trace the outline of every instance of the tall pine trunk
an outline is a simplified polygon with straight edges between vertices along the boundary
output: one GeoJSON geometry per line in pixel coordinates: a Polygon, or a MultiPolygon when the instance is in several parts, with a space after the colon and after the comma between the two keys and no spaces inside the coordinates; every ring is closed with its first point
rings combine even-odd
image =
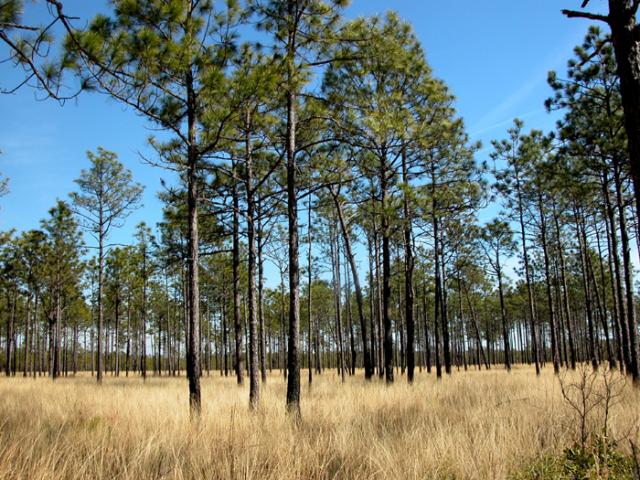
{"type": "MultiPolygon", "coordinates": [[[[413,284],[414,264],[412,237],[412,220],[407,192],[405,191],[403,198],[403,207],[404,223],[403,234],[404,244],[405,292],[405,319],[407,331],[406,349],[407,363],[407,378],[409,383],[412,383],[414,379],[415,359],[415,331],[414,308],[414,297],[415,293],[413,284]]],[[[403,182],[408,189],[408,177],[406,153],[406,148],[402,149],[402,170],[403,182]]]]}
{"type": "Polygon", "coordinates": [[[364,302],[360,280],[352,248],[351,241],[347,228],[341,203],[335,190],[330,189],[337,212],[345,250],[345,254],[350,267],[351,275],[353,279],[356,297],[356,301],[361,332],[363,348],[363,360],[365,372],[365,377],[368,381],[373,375],[373,362],[371,353],[374,349],[369,350],[367,324],[364,312],[364,302]]]}
{"type": "Polygon", "coordinates": [[[187,76],[188,103],[189,107],[187,114],[189,143],[188,147],[187,170],[187,206],[188,224],[187,247],[187,283],[188,287],[187,308],[188,321],[187,360],[187,374],[189,386],[189,401],[192,417],[198,417],[201,412],[200,361],[200,309],[199,278],[199,246],[198,211],[198,184],[196,136],[196,126],[195,95],[193,87],[193,76],[190,69],[187,76]]]}
{"type": "Polygon", "coordinates": [[[256,286],[255,279],[256,273],[255,269],[256,263],[255,220],[255,214],[253,176],[253,163],[251,139],[249,133],[251,129],[251,117],[248,111],[245,120],[246,137],[245,140],[245,162],[247,183],[246,187],[247,197],[247,228],[248,250],[248,305],[249,327],[249,366],[250,388],[250,405],[252,409],[256,409],[259,402],[259,370],[258,347],[258,322],[256,308],[256,286]]]}

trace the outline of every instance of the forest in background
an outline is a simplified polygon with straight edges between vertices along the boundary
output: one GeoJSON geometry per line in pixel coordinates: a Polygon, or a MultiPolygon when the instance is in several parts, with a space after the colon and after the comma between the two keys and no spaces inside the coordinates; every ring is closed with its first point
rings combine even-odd
{"type": "Polygon", "coordinates": [[[409,24],[394,14],[342,21],[343,2],[244,2],[118,1],[109,16],[97,15],[85,30],[77,30],[59,2],[48,2],[53,21],[68,29],[62,56],[54,59],[41,56],[50,39],[45,32],[20,24],[21,1],[2,5],[3,39],[12,49],[12,59],[25,70],[25,80],[59,101],[98,89],[140,113],[152,125],[168,133],[169,140],[149,139],[158,156],[147,162],[179,172],[180,184],[163,191],[164,221],[152,227],[141,223],[130,246],[110,246],[109,236],[139,204],[142,188],[113,152],[101,148],[87,155],[91,167],[78,174],[78,190],[54,206],[37,230],[2,234],[4,365],[6,374],[61,376],[89,370],[100,382],[104,374],[189,375],[192,409],[199,410],[199,376],[214,370],[250,383],[251,406],[256,407],[267,370],[279,369],[288,381],[287,405],[298,410],[302,367],[308,369],[308,382],[325,368],[336,368],[343,379],[361,367],[367,379],[377,374],[392,383],[398,373],[413,382],[415,368],[450,374],[455,369],[519,363],[572,368],[579,362],[604,363],[639,378],[634,263],[640,237],[619,68],[611,35],[593,26],[563,72],[549,73],[550,97],[544,105],[563,114],[555,132],[529,131],[517,118],[504,139],[494,140],[489,161],[479,162],[446,83],[434,75],[409,24]],[[477,213],[492,203],[501,206],[495,220],[480,224],[477,213]],[[242,41],[246,28],[257,28],[266,40],[263,44],[242,41]],[[271,262],[280,276],[265,287],[264,262],[271,262]],[[5,31],[27,33],[12,44],[5,31]]]}

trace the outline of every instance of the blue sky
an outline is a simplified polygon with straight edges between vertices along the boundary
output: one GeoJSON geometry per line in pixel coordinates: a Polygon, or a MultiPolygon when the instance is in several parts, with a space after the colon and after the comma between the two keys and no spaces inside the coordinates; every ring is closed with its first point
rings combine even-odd
{"type": "MultiPolygon", "coordinates": [[[[568,20],[561,15],[560,8],[578,8],[581,0],[462,0],[449,2],[433,0],[353,0],[346,13],[348,17],[382,13],[392,8],[412,24],[422,44],[435,75],[446,82],[457,99],[457,107],[473,140],[481,140],[484,148],[477,155],[478,162],[488,158],[491,139],[504,137],[514,117],[525,119],[527,128],[553,129],[554,118],[544,111],[543,102],[551,93],[546,83],[547,71],[554,69],[562,73],[575,45],[580,43],[590,23],[580,19],[568,20]]],[[[151,153],[145,141],[153,132],[147,123],[130,110],[100,94],[85,94],[63,106],[53,101],[38,101],[34,91],[23,89],[16,94],[0,96],[0,172],[10,178],[10,194],[0,200],[0,230],[36,228],[57,198],[65,199],[75,187],[73,181],[88,164],[85,153],[100,146],[118,153],[137,181],[145,185],[144,207],[131,215],[126,225],[111,236],[114,242],[129,243],[134,226],[143,219],[151,226],[161,219],[161,205],[156,198],[161,177],[170,178],[168,173],[142,162],[138,152],[151,153]]],[[[103,1],[67,0],[64,5],[68,13],[86,19],[103,7],[103,1]]],[[[8,64],[0,64],[0,78],[4,87],[17,75],[8,64]]],[[[591,10],[606,11],[606,1],[592,0],[591,10]]],[[[27,1],[27,9],[38,9],[27,1]]],[[[484,216],[493,214],[490,209],[484,216]]]]}

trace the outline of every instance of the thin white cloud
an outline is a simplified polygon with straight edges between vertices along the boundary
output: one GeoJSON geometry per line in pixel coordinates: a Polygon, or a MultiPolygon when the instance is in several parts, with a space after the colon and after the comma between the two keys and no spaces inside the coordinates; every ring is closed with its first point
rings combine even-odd
{"type": "MultiPolygon", "coordinates": [[[[552,70],[562,70],[569,59],[569,54],[576,45],[581,42],[586,32],[582,27],[568,35],[562,45],[545,58],[532,72],[525,83],[513,92],[476,122],[471,129],[472,135],[476,136],[510,123],[517,112],[517,108],[539,88],[546,83],[548,72],[552,70]]],[[[531,116],[544,110],[541,108],[521,115],[519,117],[531,116]]],[[[541,103],[545,99],[540,99],[541,103]]]]}
{"type": "MultiPolygon", "coordinates": [[[[489,125],[478,130],[471,131],[471,136],[475,138],[479,136],[494,130],[508,126],[510,126],[513,122],[513,116],[506,116],[508,117],[503,117],[503,119],[495,123],[489,125]]],[[[516,115],[519,118],[523,120],[527,118],[533,117],[546,112],[545,108],[539,108],[528,112],[516,115]]]]}

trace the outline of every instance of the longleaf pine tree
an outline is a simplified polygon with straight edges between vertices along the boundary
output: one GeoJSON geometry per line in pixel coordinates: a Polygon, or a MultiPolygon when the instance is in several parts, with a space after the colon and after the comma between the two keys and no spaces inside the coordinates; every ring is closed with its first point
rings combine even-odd
{"type": "Polygon", "coordinates": [[[201,372],[200,349],[199,234],[199,206],[203,183],[203,172],[206,156],[220,151],[226,129],[235,111],[227,100],[226,92],[227,84],[226,71],[235,52],[235,29],[243,13],[236,2],[228,2],[218,10],[210,0],[196,2],[149,0],[140,1],[118,0],[113,2],[113,15],[98,15],[85,31],[71,33],[66,40],[66,66],[77,70],[84,83],[102,91],[132,108],[147,120],[169,133],[171,139],[163,142],[151,137],[150,142],[155,149],[162,165],[178,170],[186,186],[187,211],[188,329],[187,369],[189,381],[189,400],[193,416],[199,416],[201,409],[200,376],[201,372]]]}
{"type": "Polygon", "coordinates": [[[115,153],[99,148],[97,153],[88,152],[91,168],[81,172],[80,177],[76,180],[79,190],[71,194],[73,209],[79,219],[82,226],[87,230],[97,243],[98,253],[98,281],[97,300],[98,304],[97,363],[97,381],[99,385],[102,381],[104,366],[102,337],[104,322],[104,304],[103,300],[105,251],[108,247],[107,240],[113,228],[121,227],[123,222],[134,209],[140,206],[143,187],[139,184],[133,182],[131,172],[119,162],[115,153]]]}

